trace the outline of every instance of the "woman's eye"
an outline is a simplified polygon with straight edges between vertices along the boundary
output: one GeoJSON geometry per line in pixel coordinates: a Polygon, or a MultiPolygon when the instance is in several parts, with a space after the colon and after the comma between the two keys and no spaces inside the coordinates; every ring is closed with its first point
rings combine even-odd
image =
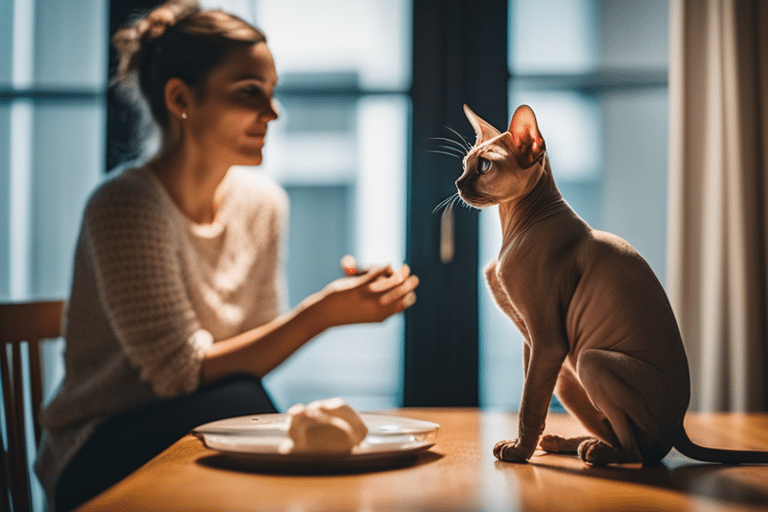
{"type": "Polygon", "coordinates": [[[480,174],[484,174],[488,172],[491,168],[492,164],[490,160],[483,158],[479,158],[478,163],[478,171],[480,174]]]}
{"type": "Polygon", "coordinates": [[[246,87],[242,89],[241,90],[242,94],[248,97],[251,97],[258,94],[261,91],[256,87],[246,87]]]}

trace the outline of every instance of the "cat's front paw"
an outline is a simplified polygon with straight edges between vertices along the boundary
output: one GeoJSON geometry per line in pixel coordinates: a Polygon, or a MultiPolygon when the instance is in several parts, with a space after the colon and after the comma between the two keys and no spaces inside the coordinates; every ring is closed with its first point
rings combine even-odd
{"type": "Polygon", "coordinates": [[[501,461],[512,462],[526,462],[529,456],[529,454],[521,448],[519,440],[504,440],[497,443],[494,447],[493,452],[495,457],[501,461]]]}

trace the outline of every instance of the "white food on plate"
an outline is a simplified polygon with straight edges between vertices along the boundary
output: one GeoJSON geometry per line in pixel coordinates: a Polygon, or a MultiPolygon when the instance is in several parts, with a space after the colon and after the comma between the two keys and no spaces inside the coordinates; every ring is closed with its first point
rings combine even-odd
{"type": "Polygon", "coordinates": [[[332,398],[325,400],[318,400],[307,405],[297,404],[288,409],[287,413],[289,420],[288,438],[279,448],[280,453],[298,453],[315,452],[344,454],[349,452],[364,440],[368,432],[368,428],[354,409],[341,398],[332,398]]]}

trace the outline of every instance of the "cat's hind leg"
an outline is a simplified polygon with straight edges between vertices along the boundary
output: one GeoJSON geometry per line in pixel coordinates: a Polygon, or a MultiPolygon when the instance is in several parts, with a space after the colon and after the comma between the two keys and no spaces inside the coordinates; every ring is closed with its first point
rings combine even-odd
{"type": "Polygon", "coordinates": [[[618,442],[614,443],[599,439],[584,442],[579,446],[578,453],[585,462],[596,464],[624,463],[643,462],[643,449],[639,446],[636,434],[638,429],[647,433],[647,439],[659,440],[658,426],[648,408],[649,398],[647,394],[659,391],[654,391],[653,369],[643,362],[625,354],[607,350],[589,349],[578,355],[577,374],[590,400],[607,420],[618,442]]]}
{"type": "Polygon", "coordinates": [[[540,437],[538,448],[550,453],[577,453],[580,445],[584,442],[595,439],[593,436],[571,437],[563,437],[556,435],[547,434],[540,437]]]}
{"type": "Polygon", "coordinates": [[[567,438],[555,435],[541,435],[539,442],[539,448],[548,452],[565,453],[577,453],[579,447],[583,442],[592,440],[596,437],[614,445],[618,444],[618,440],[605,416],[593,405],[582,384],[576,375],[571,365],[566,362],[561,368],[555,390],[555,394],[561,403],[570,414],[577,418],[580,422],[592,435],[567,438]]]}

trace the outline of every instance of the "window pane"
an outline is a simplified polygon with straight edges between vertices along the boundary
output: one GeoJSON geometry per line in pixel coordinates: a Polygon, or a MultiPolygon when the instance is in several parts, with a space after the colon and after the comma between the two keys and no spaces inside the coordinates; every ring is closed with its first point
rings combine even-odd
{"type": "Polygon", "coordinates": [[[657,69],[666,67],[668,34],[666,22],[669,8],[667,0],[542,0],[535,2],[510,0],[510,37],[509,66],[513,74],[560,74],[589,72],[599,68],[657,69]]]}
{"type": "Polygon", "coordinates": [[[11,51],[7,51],[12,48],[13,26],[13,10],[14,2],[4,1],[0,3],[0,45],[3,49],[0,53],[0,87],[6,87],[11,84],[13,55],[11,51]]]}
{"type": "Polygon", "coordinates": [[[12,255],[12,241],[11,237],[12,223],[11,202],[12,196],[10,192],[13,185],[13,178],[10,173],[12,156],[11,151],[12,144],[11,137],[12,131],[17,131],[21,127],[11,126],[12,108],[10,104],[0,104],[0,238],[3,242],[0,246],[0,297],[9,298],[11,294],[10,272],[12,255]]]}
{"type": "Polygon", "coordinates": [[[606,144],[604,178],[602,182],[603,196],[600,228],[617,234],[628,240],[645,258],[661,282],[665,283],[667,202],[668,106],[667,92],[665,88],[655,88],[648,90],[633,91],[618,95],[607,95],[601,100],[606,144]]]}
{"type": "Polygon", "coordinates": [[[107,60],[108,42],[106,33],[108,3],[103,0],[79,0],[76,4],[69,0],[38,0],[40,6],[35,11],[35,32],[36,36],[34,50],[35,85],[54,89],[78,87],[93,90],[105,87],[107,80],[107,60]]]}
{"type": "Polygon", "coordinates": [[[410,36],[410,2],[403,0],[348,0],[329,2],[320,2],[313,0],[257,1],[256,23],[265,31],[274,54],[279,74],[287,77],[295,73],[355,73],[359,87],[368,89],[405,90],[410,83],[410,36]]]}
{"type": "Polygon", "coordinates": [[[510,0],[510,40],[509,63],[512,74],[575,73],[589,71],[598,65],[597,52],[598,46],[596,4],[596,0],[542,0],[535,2],[510,0]]]}
{"type": "Polygon", "coordinates": [[[33,141],[45,141],[45,151],[35,151],[32,159],[33,207],[32,259],[34,268],[31,285],[36,295],[48,297],[66,296],[69,292],[75,247],[84,206],[88,197],[104,176],[105,116],[103,102],[60,105],[40,105],[35,109],[33,141]]]}
{"type": "Polygon", "coordinates": [[[668,60],[668,28],[669,2],[665,0],[636,0],[632,1],[616,0],[607,1],[603,0],[599,4],[601,30],[600,43],[601,65],[608,68],[666,69],[668,60]]]}

